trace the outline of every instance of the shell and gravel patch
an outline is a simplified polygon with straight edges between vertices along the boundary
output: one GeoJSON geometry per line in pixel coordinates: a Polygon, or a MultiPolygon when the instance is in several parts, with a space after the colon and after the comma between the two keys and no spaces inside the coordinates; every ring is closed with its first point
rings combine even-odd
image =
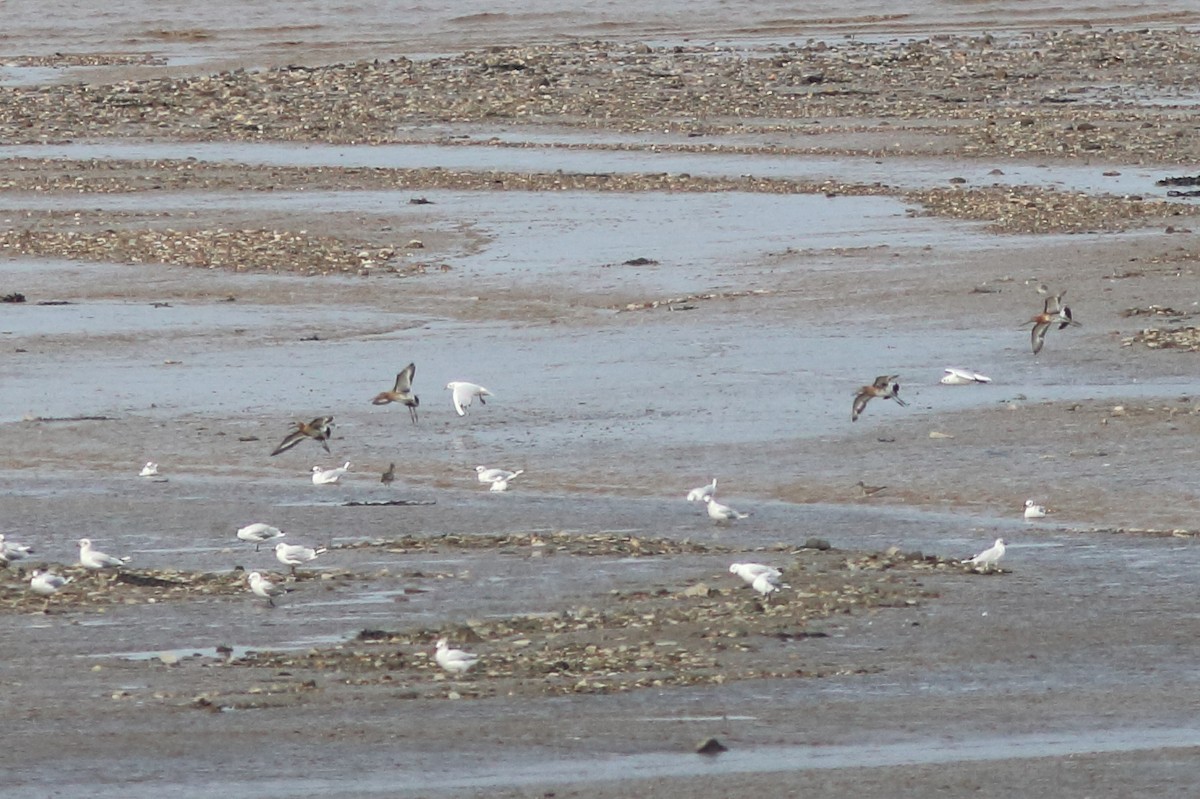
{"type": "MultiPolygon", "coordinates": [[[[306,692],[382,689],[393,699],[442,699],[618,693],[665,686],[717,685],[736,680],[817,677],[868,671],[875,667],[831,666],[805,654],[804,641],[829,635],[842,617],[918,606],[939,596],[939,591],[925,583],[936,575],[971,574],[959,561],[892,549],[882,553],[779,546],[770,549],[771,562],[789,561],[783,570],[786,587],[765,601],[733,574],[717,583],[683,577],[669,580],[670,584],[616,591],[589,605],[569,604],[545,611],[411,629],[365,629],[349,642],[302,652],[222,650],[222,657],[189,657],[178,665],[185,669],[236,669],[262,673],[247,690],[245,678],[220,681],[230,687],[193,694],[183,687],[156,695],[162,701],[212,710],[262,708],[302,701],[306,692]],[[445,675],[432,658],[432,643],[441,636],[480,657],[480,663],[464,677],[445,675]]],[[[518,536],[506,538],[508,546],[553,548],[560,556],[629,555],[657,558],[677,553],[712,553],[720,548],[661,540],[641,540],[607,534],[598,536],[518,536]]],[[[501,539],[461,540],[456,537],[430,542],[408,539],[359,545],[401,552],[451,546],[491,546],[501,539]]]]}

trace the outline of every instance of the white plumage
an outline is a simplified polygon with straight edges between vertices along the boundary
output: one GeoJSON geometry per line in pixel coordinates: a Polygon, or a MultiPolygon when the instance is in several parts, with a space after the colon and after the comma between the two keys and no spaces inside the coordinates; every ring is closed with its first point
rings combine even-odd
{"type": "Polygon", "coordinates": [[[493,395],[487,388],[473,383],[462,381],[452,381],[447,384],[446,388],[452,392],[452,403],[458,415],[463,417],[467,413],[466,409],[471,405],[474,399],[478,397],[481,404],[486,404],[484,397],[493,395]]]}

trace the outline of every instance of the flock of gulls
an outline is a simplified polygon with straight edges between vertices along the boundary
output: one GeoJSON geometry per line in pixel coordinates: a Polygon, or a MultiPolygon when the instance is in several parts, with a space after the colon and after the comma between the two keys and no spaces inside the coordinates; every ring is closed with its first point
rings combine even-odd
{"type": "MultiPolygon", "coordinates": [[[[273,540],[275,558],[295,575],[296,569],[317,559],[327,549],[283,542],[284,530],[258,521],[236,530],[237,539],[255,545],[255,551],[273,540]]],[[[1030,318],[1032,351],[1036,355],[1042,350],[1047,332],[1056,326],[1060,331],[1079,324],[1063,301],[1064,292],[1052,295],[1043,283],[1036,290],[1045,297],[1041,311],[1030,318]]],[[[312,439],[328,453],[334,426],[333,416],[325,415],[298,422],[269,455],[276,456],[312,439]]],[[[768,602],[773,594],[787,587],[778,568],[758,563],[733,563],[728,569],[768,602]]],[[[417,367],[411,362],[397,374],[392,388],[376,395],[371,401],[373,405],[404,404],[414,425],[419,421],[420,400],[412,388],[417,367]]],[[[857,421],[872,398],[891,399],[901,406],[908,406],[900,396],[899,375],[880,375],[856,392],[851,408],[851,421],[857,421]]],[[[710,519],[719,524],[727,524],[750,516],[716,500],[717,478],[689,491],[686,500],[704,502],[710,519]]],[[[453,380],[446,385],[455,413],[464,417],[476,398],[482,406],[493,393],[479,384],[453,380]]],[[[478,662],[477,656],[452,647],[444,637],[436,642],[435,661],[448,673],[461,676],[478,662]]],[[[117,570],[132,559],[110,555],[95,548],[90,538],[79,539],[79,565],[93,571],[117,570]]],[[[249,591],[274,607],[276,599],[292,590],[254,570],[246,577],[249,591]]],[[[32,570],[29,591],[48,599],[74,580],[51,571],[32,570]]],[[[494,492],[507,491],[510,482],[525,472],[521,469],[511,470],[477,465],[476,478],[494,492]]],[[[1005,539],[999,537],[991,547],[961,562],[983,572],[996,569],[1006,550],[1005,539]]],[[[948,386],[991,383],[989,376],[959,367],[948,367],[939,382],[948,386]]],[[[29,546],[8,540],[0,533],[0,566],[26,559],[34,553],[29,546]]],[[[312,482],[316,485],[337,484],[352,467],[349,461],[336,468],[312,467],[312,482]]],[[[1025,502],[1024,519],[1045,518],[1047,509],[1030,499],[1025,502]]],[[[155,461],[145,463],[138,476],[164,482],[155,461]]],[[[880,493],[886,486],[869,486],[860,481],[856,484],[864,498],[880,493]]],[[[381,482],[388,485],[396,479],[394,462],[381,476],[381,482]]]]}

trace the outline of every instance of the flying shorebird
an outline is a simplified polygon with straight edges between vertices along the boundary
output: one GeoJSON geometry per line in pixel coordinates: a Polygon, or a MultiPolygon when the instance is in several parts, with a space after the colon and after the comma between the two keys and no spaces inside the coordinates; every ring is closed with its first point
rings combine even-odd
{"type": "Polygon", "coordinates": [[[488,389],[473,383],[461,381],[452,381],[447,384],[446,388],[452,392],[452,403],[458,415],[463,417],[467,413],[466,409],[472,404],[474,398],[478,397],[481,404],[486,404],[484,397],[493,395],[488,389]]]}
{"type": "Polygon", "coordinates": [[[317,556],[327,551],[325,547],[312,548],[301,545],[290,545],[280,541],[275,547],[275,553],[278,561],[291,568],[292,574],[295,574],[296,566],[315,560],[317,556]]]}
{"type": "Polygon", "coordinates": [[[275,583],[264,577],[258,572],[251,572],[247,577],[251,592],[260,597],[267,599],[270,606],[276,607],[272,597],[281,596],[291,590],[281,585],[275,583]]]}
{"type": "Polygon", "coordinates": [[[278,528],[264,523],[253,523],[237,530],[236,537],[240,540],[256,544],[256,551],[258,551],[262,543],[285,536],[285,532],[278,528]]]}
{"type": "Polygon", "coordinates": [[[327,453],[330,452],[328,441],[331,436],[333,424],[333,416],[321,416],[313,419],[309,422],[297,421],[296,425],[297,429],[286,436],[270,455],[275,456],[294,447],[305,439],[310,438],[320,443],[327,453]]]}
{"type": "Polygon", "coordinates": [[[351,466],[350,462],[345,462],[342,466],[329,469],[323,469],[319,466],[312,466],[312,475],[311,479],[314,485],[338,484],[342,476],[348,472],[351,466]]]}
{"type": "Polygon", "coordinates": [[[719,523],[747,518],[749,514],[743,513],[716,501],[715,497],[710,495],[706,500],[708,515],[715,521],[719,523]]]}
{"type": "Polygon", "coordinates": [[[900,386],[896,379],[899,375],[882,375],[877,377],[871,385],[861,387],[855,397],[852,408],[852,421],[856,421],[865,408],[868,401],[875,397],[895,400],[900,406],[907,406],[906,402],[899,397],[900,386]]]}
{"type": "Polygon", "coordinates": [[[93,549],[91,540],[87,538],[79,539],[80,555],[80,563],[86,568],[92,570],[101,570],[107,568],[119,568],[132,559],[128,556],[117,558],[93,549]]]}
{"type": "Polygon", "coordinates": [[[391,484],[395,479],[395,464],[390,462],[389,468],[381,474],[380,483],[387,485],[391,484]]]}
{"type": "Polygon", "coordinates": [[[412,382],[415,375],[415,363],[410,363],[400,372],[396,376],[393,390],[381,392],[374,397],[371,402],[376,405],[384,405],[394,402],[398,402],[408,407],[410,414],[411,421],[415,424],[418,420],[419,397],[412,392],[412,382]]]}
{"type": "Polygon", "coordinates": [[[1044,345],[1045,336],[1051,326],[1057,324],[1060,330],[1072,325],[1082,326],[1072,318],[1071,309],[1062,303],[1062,298],[1065,294],[1065,290],[1056,295],[1046,297],[1042,312],[1031,317],[1025,324],[1032,323],[1031,336],[1031,342],[1033,354],[1038,354],[1044,345]]]}
{"type": "Polygon", "coordinates": [[[478,656],[459,649],[450,649],[447,638],[442,638],[437,641],[436,646],[435,660],[441,668],[452,674],[463,674],[475,665],[478,661],[478,656]]]}
{"type": "Polygon", "coordinates": [[[707,499],[715,494],[717,483],[715,476],[709,484],[691,489],[687,495],[687,501],[702,501],[707,502],[707,499]]]}
{"type": "Polygon", "coordinates": [[[1004,555],[1006,551],[1005,542],[1003,538],[998,538],[992,546],[972,558],[964,560],[963,563],[985,571],[989,571],[998,566],[998,562],[1004,555]]]}

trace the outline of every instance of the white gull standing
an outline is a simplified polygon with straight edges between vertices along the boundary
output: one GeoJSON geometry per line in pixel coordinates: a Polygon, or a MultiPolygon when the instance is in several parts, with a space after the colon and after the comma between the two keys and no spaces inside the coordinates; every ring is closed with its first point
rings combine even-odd
{"type": "Polygon", "coordinates": [[[261,543],[285,536],[285,532],[279,528],[263,523],[253,523],[237,530],[236,535],[238,539],[256,544],[256,551],[259,551],[261,543]]]}
{"type": "Polygon", "coordinates": [[[350,462],[345,462],[343,466],[329,469],[323,469],[319,466],[312,466],[312,481],[314,485],[338,484],[342,476],[348,472],[351,466],[350,462]]]}
{"type": "Polygon", "coordinates": [[[91,540],[87,538],[79,539],[80,555],[80,563],[86,568],[92,570],[102,570],[106,568],[118,568],[132,559],[127,556],[118,558],[94,549],[91,540]]]}
{"type": "Polygon", "coordinates": [[[449,673],[457,675],[464,673],[473,667],[478,661],[478,656],[459,649],[450,649],[447,638],[441,638],[436,642],[435,660],[441,668],[449,673]]]}
{"type": "Polygon", "coordinates": [[[275,553],[278,561],[291,568],[293,575],[297,566],[315,560],[317,556],[327,551],[325,547],[312,548],[301,545],[291,545],[280,541],[275,547],[275,553]]]}
{"type": "Polygon", "coordinates": [[[997,538],[992,547],[985,550],[972,558],[964,560],[964,564],[968,564],[978,569],[989,571],[997,567],[999,561],[1004,555],[1006,551],[1006,546],[1003,538],[997,538]]]}
{"type": "Polygon", "coordinates": [[[493,395],[487,388],[473,383],[462,381],[452,381],[447,384],[446,388],[452,392],[452,403],[459,416],[465,416],[468,408],[477,396],[482,404],[486,404],[484,397],[493,395]]]}
{"type": "Polygon", "coordinates": [[[247,577],[251,592],[260,597],[267,599],[270,606],[275,607],[273,598],[287,593],[289,589],[275,583],[264,577],[258,572],[251,572],[247,577]]]}

